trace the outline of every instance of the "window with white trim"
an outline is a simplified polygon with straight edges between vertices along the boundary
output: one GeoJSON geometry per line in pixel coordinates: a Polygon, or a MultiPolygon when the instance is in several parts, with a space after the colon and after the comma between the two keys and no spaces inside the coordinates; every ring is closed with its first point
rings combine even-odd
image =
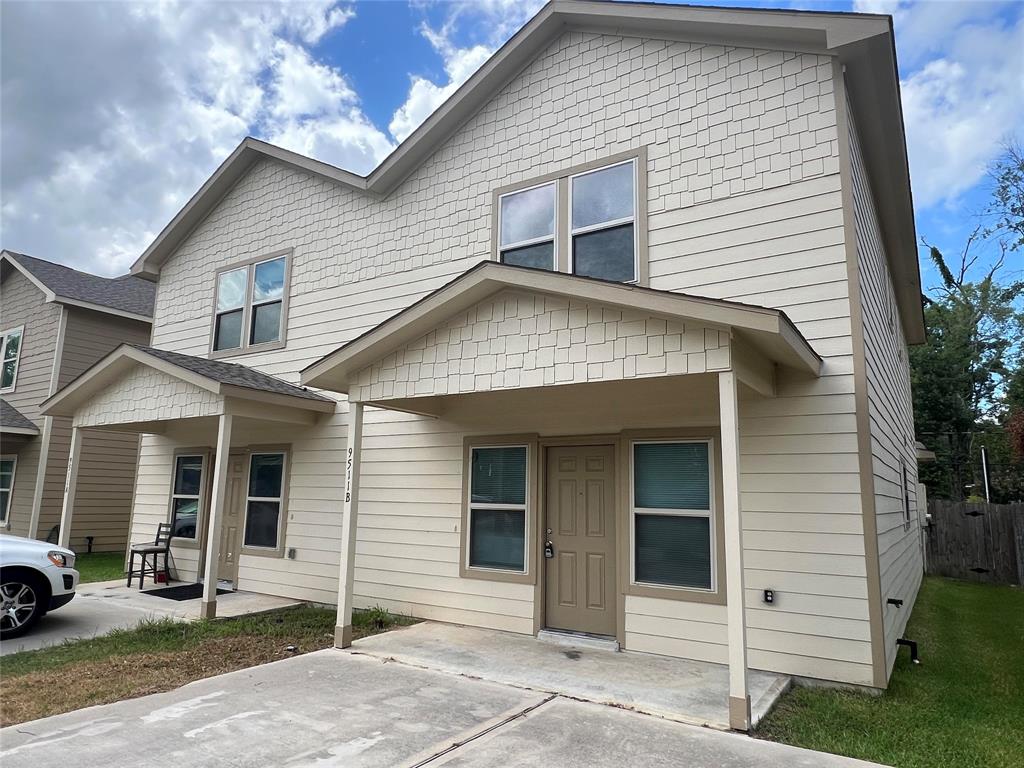
{"type": "Polygon", "coordinates": [[[632,485],[631,496],[632,573],[634,583],[666,587],[705,590],[715,590],[715,528],[712,507],[712,478],[710,440],[653,440],[633,442],[631,464],[632,485]]]}
{"type": "Polygon", "coordinates": [[[280,547],[281,516],[283,503],[284,475],[286,458],[284,452],[260,452],[251,454],[250,458],[244,539],[244,546],[249,547],[274,550],[280,547]]]}
{"type": "Polygon", "coordinates": [[[497,202],[497,257],[501,262],[514,265],[568,272],[578,275],[617,282],[635,282],[639,279],[637,218],[638,202],[638,159],[634,157],[576,173],[569,170],[559,177],[499,195],[497,202]]]}
{"type": "Polygon", "coordinates": [[[572,272],[577,275],[621,282],[632,282],[637,280],[635,215],[636,207],[636,160],[629,161],[572,176],[570,189],[572,272]]]}
{"type": "Polygon", "coordinates": [[[503,195],[499,199],[499,254],[501,262],[515,265],[552,270],[556,269],[556,247],[555,243],[556,223],[556,186],[553,182],[503,195]]]}
{"type": "Polygon", "coordinates": [[[198,540],[199,523],[200,517],[205,459],[204,455],[177,455],[175,459],[170,511],[171,535],[178,538],[198,540]]]}
{"type": "Polygon", "coordinates": [[[14,456],[5,456],[0,459],[0,524],[7,524],[11,503],[17,458],[14,456]]]}
{"type": "Polygon", "coordinates": [[[474,446],[470,451],[469,526],[467,562],[468,568],[526,573],[526,557],[528,478],[528,447],[524,445],[474,446]]]}
{"type": "Polygon", "coordinates": [[[245,349],[279,342],[283,337],[283,330],[287,261],[286,254],[221,271],[217,275],[212,351],[218,352],[245,349]]]}
{"type": "Polygon", "coordinates": [[[24,326],[16,328],[9,329],[0,334],[0,354],[2,354],[2,361],[0,361],[0,392],[7,392],[15,390],[21,350],[24,326]]]}

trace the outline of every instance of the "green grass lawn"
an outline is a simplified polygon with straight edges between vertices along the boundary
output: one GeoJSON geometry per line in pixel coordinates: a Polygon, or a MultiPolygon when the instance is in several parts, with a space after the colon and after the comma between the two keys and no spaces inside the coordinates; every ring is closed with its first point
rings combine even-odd
{"type": "Polygon", "coordinates": [[[906,648],[901,650],[888,690],[880,697],[846,691],[798,688],[789,693],[758,728],[758,737],[906,768],[1016,768],[1024,764],[1024,590],[926,577],[905,636],[918,642],[922,664],[912,666],[906,648]]]}
{"type": "Polygon", "coordinates": [[[81,554],[76,557],[75,568],[80,572],[80,583],[99,582],[124,578],[125,570],[124,566],[125,558],[124,552],[115,552],[113,553],[101,553],[81,554]]]}
{"type": "MultiPolygon", "coordinates": [[[[299,606],[243,617],[180,623],[169,619],[148,621],[132,629],[116,630],[104,636],[5,656],[0,665],[0,725],[9,725],[103,703],[170,690],[191,681],[333,646],[336,610],[305,606],[299,606]],[[60,696],[40,696],[39,691],[60,690],[60,696]]],[[[408,617],[392,615],[381,609],[353,613],[353,635],[356,639],[416,622],[408,617]]]]}

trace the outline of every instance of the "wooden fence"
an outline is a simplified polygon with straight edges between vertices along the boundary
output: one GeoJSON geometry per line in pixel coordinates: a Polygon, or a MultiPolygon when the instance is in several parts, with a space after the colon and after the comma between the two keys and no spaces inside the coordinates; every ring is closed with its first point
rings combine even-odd
{"type": "Polygon", "coordinates": [[[1024,503],[1002,505],[979,503],[954,502],[929,498],[928,509],[932,520],[926,531],[926,571],[930,574],[982,582],[1024,585],[1024,503]]]}

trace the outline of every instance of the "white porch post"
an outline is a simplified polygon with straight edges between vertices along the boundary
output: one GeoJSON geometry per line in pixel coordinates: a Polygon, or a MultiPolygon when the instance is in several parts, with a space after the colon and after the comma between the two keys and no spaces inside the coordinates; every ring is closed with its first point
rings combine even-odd
{"type": "Polygon", "coordinates": [[[335,647],[346,648],[352,644],[352,596],[354,577],[354,566],[358,519],[358,503],[364,407],[362,402],[350,402],[347,455],[346,460],[344,497],[338,591],[338,612],[335,633],[335,647]]]}
{"type": "Polygon", "coordinates": [[[729,665],[729,714],[730,728],[747,732],[750,727],[750,701],[747,685],[747,654],[744,599],[743,546],[740,498],[740,466],[737,379],[733,371],[719,373],[720,423],[721,429],[724,525],[727,587],[728,651],[729,665]]]}
{"type": "Polygon", "coordinates": [[[73,427],[72,432],[68,467],[65,484],[58,540],[59,547],[69,547],[81,455],[82,445],[82,431],[77,427],[73,427]]]}
{"type": "Polygon", "coordinates": [[[224,514],[223,510],[226,502],[227,478],[233,418],[230,414],[223,414],[219,416],[217,444],[214,465],[213,486],[210,505],[204,572],[204,581],[201,614],[203,618],[214,618],[216,614],[216,593],[221,542],[221,531],[224,514]]]}

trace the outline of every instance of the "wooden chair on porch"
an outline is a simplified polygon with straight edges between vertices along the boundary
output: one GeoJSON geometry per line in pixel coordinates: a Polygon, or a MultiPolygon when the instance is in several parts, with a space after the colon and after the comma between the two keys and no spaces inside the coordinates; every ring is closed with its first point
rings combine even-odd
{"type": "Polygon", "coordinates": [[[127,586],[131,588],[134,575],[139,574],[139,590],[143,588],[145,575],[151,574],[155,583],[157,583],[158,565],[160,555],[163,555],[163,572],[169,576],[168,561],[170,553],[171,531],[172,527],[170,523],[159,523],[153,544],[136,544],[131,547],[128,574],[127,586]],[[142,559],[138,570],[136,570],[135,563],[136,555],[142,559]],[[149,564],[150,555],[152,557],[151,566],[149,564]]]}

